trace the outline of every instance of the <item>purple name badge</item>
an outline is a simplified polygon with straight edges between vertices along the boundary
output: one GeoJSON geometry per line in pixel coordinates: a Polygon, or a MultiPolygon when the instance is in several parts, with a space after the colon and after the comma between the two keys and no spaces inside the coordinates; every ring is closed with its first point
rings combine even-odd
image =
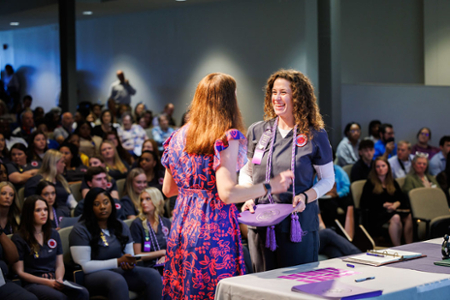
{"type": "Polygon", "coordinates": [[[144,244],[144,252],[150,252],[151,248],[150,241],[145,241],[144,244]]]}
{"type": "Polygon", "coordinates": [[[266,130],[262,136],[261,137],[258,143],[254,152],[254,155],[252,159],[252,163],[257,165],[261,164],[262,158],[264,154],[264,151],[267,146],[269,142],[271,137],[270,132],[271,134],[270,130],[266,130]]]}

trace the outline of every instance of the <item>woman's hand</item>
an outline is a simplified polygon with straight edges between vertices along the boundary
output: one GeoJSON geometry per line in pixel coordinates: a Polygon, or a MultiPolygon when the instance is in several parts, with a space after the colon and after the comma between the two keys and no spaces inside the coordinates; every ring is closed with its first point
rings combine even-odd
{"type": "Polygon", "coordinates": [[[305,202],[306,200],[304,195],[303,194],[299,194],[294,197],[293,206],[295,208],[293,212],[302,212],[305,210],[306,206],[305,202]]]}
{"type": "Polygon", "coordinates": [[[278,194],[284,192],[286,192],[292,183],[294,176],[293,172],[289,170],[282,172],[275,177],[270,180],[270,184],[272,189],[272,194],[278,194]]]}
{"type": "Polygon", "coordinates": [[[132,256],[129,254],[124,254],[123,256],[118,259],[118,265],[124,270],[130,270],[134,268],[136,264],[136,258],[132,256]]]}
{"type": "Polygon", "coordinates": [[[254,209],[255,203],[253,199],[249,199],[251,200],[247,200],[244,204],[241,209],[242,212],[248,210],[251,212],[249,213],[254,213],[254,209]]]}
{"type": "Polygon", "coordinates": [[[157,261],[156,264],[161,264],[165,263],[165,256],[160,257],[157,261]]]}
{"type": "Polygon", "coordinates": [[[394,211],[400,206],[400,202],[398,201],[397,201],[393,203],[387,202],[384,203],[383,206],[387,211],[388,212],[390,213],[394,211]]]}
{"type": "Polygon", "coordinates": [[[60,291],[61,290],[65,287],[64,286],[61,282],[56,281],[56,279],[47,279],[45,283],[48,286],[52,288],[60,291]]]}

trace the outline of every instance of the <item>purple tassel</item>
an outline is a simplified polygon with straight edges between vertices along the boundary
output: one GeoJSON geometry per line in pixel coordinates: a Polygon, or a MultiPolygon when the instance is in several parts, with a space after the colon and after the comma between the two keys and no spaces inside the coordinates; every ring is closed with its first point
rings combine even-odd
{"type": "Polygon", "coordinates": [[[277,246],[276,243],[275,230],[275,226],[268,226],[266,230],[266,248],[268,248],[272,251],[275,251],[277,246]]]}
{"type": "Polygon", "coordinates": [[[290,237],[291,241],[296,243],[298,242],[302,242],[303,231],[302,230],[297,213],[293,213],[295,214],[291,214],[291,228],[290,237]]]}

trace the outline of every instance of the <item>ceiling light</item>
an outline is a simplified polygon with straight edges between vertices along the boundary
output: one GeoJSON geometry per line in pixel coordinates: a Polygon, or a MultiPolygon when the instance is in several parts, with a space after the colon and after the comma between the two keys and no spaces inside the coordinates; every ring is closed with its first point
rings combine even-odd
{"type": "Polygon", "coordinates": [[[83,15],[91,15],[94,13],[91,11],[83,11],[83,15]]]}
{"type": "Polygon", "coordinates": [[[10,22],[10,25],[13,26],[19,26],[19,22],[10,22]]]}
{"type": "Polygon", "coordinates": [[[176,2],[183,2],[187,0],[185,0],[176,0],[176,2]]]}

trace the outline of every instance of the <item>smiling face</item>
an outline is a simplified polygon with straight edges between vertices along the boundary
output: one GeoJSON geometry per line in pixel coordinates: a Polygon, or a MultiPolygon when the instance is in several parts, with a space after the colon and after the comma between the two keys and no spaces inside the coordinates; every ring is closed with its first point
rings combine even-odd
{"type": "Polygon", "coordinates": [[[38,226],[42,226],[43,225],[47,222],[48,214],[48,209],[47,204],[45,201],[39,200],[35,202],[34,217],[34,224],[38,226]]]}
{"type": "Polygon", "coordinates": [[[105,195],[103,194],[99,194],[96,198],[93,203],[93,210],[94,214],[99,221],[108,219],[112,211],[111,202],[109,198],[105,195]]]}
{"type": "Polygon", "coordinates": [[[140,194],[147,186],[147,179],[145,174],[140,174],[135,177],[134,178],[132,184],[133,182],[133,190],[134,190],[136,194],[140,194]]]}
{"type": "Polygon", "coordinates": [[[155,209],[155,207],[150,196],[146,191],[142,192],[140,196],[140,200],[142,211],[145,214],[153,213],[155,209]]]}
{"type": "Polygon", "coordinates": [[[0,192],[0,207],[10,207],[12,204],[14,200],[14,191],[11,187],[6,185],[6,186],[3,187],[0,192]]]}
{"type": "Polygon", "coordinates": [[[56,191],[54,187],[50,185],[48,185],[42,190],[41,195],[47,202],[47,203],[49,206],[53,206],[55,202],[56,196],[56,191]]]}
{"type": "Polygon", "coordinates": [[[274,83],[272,90],[272,104],[274,111],[277,116],[284,117],[292,117],[293,113],[293,104],[291,84],[288,80],[281,78],[277,78],[274,83]]]}

